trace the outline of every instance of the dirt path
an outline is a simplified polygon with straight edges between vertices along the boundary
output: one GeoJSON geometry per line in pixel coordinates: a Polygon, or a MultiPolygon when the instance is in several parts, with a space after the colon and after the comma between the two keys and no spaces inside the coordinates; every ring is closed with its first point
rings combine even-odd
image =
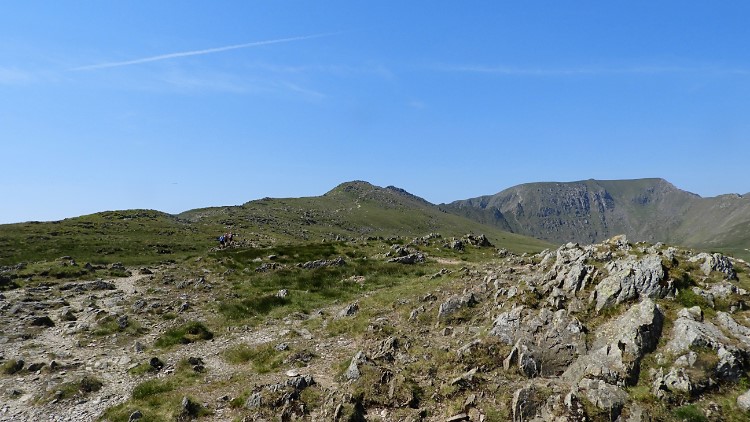
{"type": "MultiPolygon", "coordinates": [[[[28,329],[29,314],[20,319],[9,314],[13,304],[21,302],[31,294],[24,289],[8,292],[5,301],[0,303],[0,324],[8,324],[1,333],[0,344],[4,359],[24,359],[24,369],[11,376],[0,376],[0,393],[7,396],[0,401],[0,421],[90,421],[98,419],[106,409],[126,401],[131,395],[133,388],[148,378],[130,375],[128,369],[157,356],[165,362],[165,368],[153,377],[166,377],[182,359],[199,356],[205,362],[207,382],[220,384],[239,374],[247,376],[248,368],[227,363],[221,355],[226,349],[241,344],[250,346],[276,341],[294,344],[293,348],[311,350],[317,356],[308,367],[297,369],[298,373],[311,374],[323,388],[334,386],[335,380],[330,368],[333,363],[353,355],[355,346],[350,339],[315,339],[302,325],[304,320],[287,318],[281,324],[242,329],[235,327],[230,331],[217,333],[214,339],[165,350],[138,351],[133,345],[137,342],[148,347],[174,322],[161,319],[141,317],[132,313],[131,304],[151,287],[152,275],[135,275],[129,277],[104,280],[117,286],[115,290],[78,291],[74,289],[57,292],[49,291],[35,297],[48,307],[42,311],[55,321],[55,326],[41,329],[33,328],[34,338],[26,338],[21,334],[28,329]],[[129,315],[130,319],[149,326],[149,332],[135,340],[116,333],[99,337],[88,335],[102,314],[129,315]],[[92,376],[103,382],[101,389],[73,402],[69,399],[55,401],[55,393],[66,383],[79,382],[84,376],[92,376]],[[76,311],[77,321],[63,322],[60,316],[67,308],[76,311]],[[53,299],[62,293],[65,305],[54,307],[43,301],[53,299]],[[45,363],[40,371],[30,372],[26,369],[33,363],[45,363]],[[52,360],[61,366],[57,369],[49,370],[52,360]]],[[[224,421],[232,418],[235,412],[227,407],[217,406],[214,415],[204,420],[224,421]]],[[[243,392],[228,388],[224,394],[234,398],[243,392]]],[[[190,316],[198,318],[205,315],[197,307],[190,316]]],[[[279,374],[269,374],[266,378],[278,378],[279,374]]]]}

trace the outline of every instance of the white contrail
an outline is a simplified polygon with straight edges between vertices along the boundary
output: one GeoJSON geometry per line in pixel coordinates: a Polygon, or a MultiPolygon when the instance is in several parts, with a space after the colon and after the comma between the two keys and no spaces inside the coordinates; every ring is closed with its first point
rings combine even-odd
{"type": "Polygon", "coordinates": [[[272,44],[282,43],[305,40],[309,39],[334,35],[333,33],[319,34],[270,40],[261,41],[227,46],[207,49],[172,53],[149,57],[118,62],[103,63],[78,67],[69,69],[73,71],[90,70],[106,68],[126,66],[150,62],[165,60],[182,57],[210,54],[224,51],[254,47],[272,44]]]}

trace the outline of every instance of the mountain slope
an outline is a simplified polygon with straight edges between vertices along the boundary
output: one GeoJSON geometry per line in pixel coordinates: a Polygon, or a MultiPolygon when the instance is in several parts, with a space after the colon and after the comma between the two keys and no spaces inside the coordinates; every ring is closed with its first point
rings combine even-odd
{"type": "Polygon", "coordinates": [[[247,246],[266,246],[276,243],[333,241],[368,237],[403,238],[423,236],[436,231],[445,237],[459,237],[469,233],[484,234],[497,246],[521,253],[543,250],[551,245],[547,242],[508,232],[442,211],[436,206],[399,188],[391,187],[383,188],[357,181],[342,184],[322,196],[302,198],[276,199],[266,198],[241,205],[198,209],[175,215],[149,210],[110,211],[52,222],[34,222],[0,225],[0,265],[13,265],[21,261],[53,260],[68,254],[83,262],[104,263],[146,264],[195,255],[217,245],[216,238],[229,229],[247,246]]]}
{"type": "Polygon", "coordinates": [[[421,198],[393,186],[382,188],[363,181],[355,181],[341,184],[325,194],[317,197],[277,199],[266,198],[249,202],[237,207],[206,208],[182,213],[177,217],[196,223],[220,223],[245,233],[252,232],[264,233],[278,239],[298,239],[309,240],[369,237],[402,237],[423,236],[432,232],[438,232],[444,236],[461,236],[470,232],[483,233],[498,246],[521,252],[542,249],[550,245],[545,242],[515,234],[459,216],[445,212],[421,198]]]}
{"type": "Polygon", "coordinates": [[[563,183],[553,182],[522,184],[495,194],[441,205],[447,211],[519,233],[558,243],[573,241],[581,243],[596,242],[624,232],[631,240],[655,242],[660,241],[696,247],[719,249],[747,255],[745,248],[750,247],[750,198],[739,195],[724,195],[714,198],[705,198],[679,189],[662,178],[630,180],[591,180],[563,183]]]}

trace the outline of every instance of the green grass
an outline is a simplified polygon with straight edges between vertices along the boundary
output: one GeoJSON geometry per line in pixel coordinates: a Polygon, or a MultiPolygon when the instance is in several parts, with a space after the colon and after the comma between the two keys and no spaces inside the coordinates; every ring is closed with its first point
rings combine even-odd
{"type": "Polygon", "coordinates": [[[229,362],[233,364],[242,364],[250,362],[256,372],[261,374],[274,371],[282,365],[285,358],[289,355],[289,351],[279,351],[275,349],[273,344],[269,343],[261,345],[252,346],[241,344],[231,347],[224,352],[224,358],[229,362]]]}
{"type": "Polygon", "coordinates": [[[80,380],[63,383],[48,391],[41,399],[42,401],[61,400],[67,400],[76,397],[81,397],[93,392],[99,391],[103,385],[102,381],[92,376],[84,376],[80,380]]]}
{"type": "Polygon", "coordinates": [[[132,398],[136,400],[146,400],[163,393],[175,390],[176,386],[169,380],[153,379],[141,383],[134,387],[132,394],[132,398]]]}
{"type": "Polygon", "coordinates": [[[686,422],[707,422],[708,420],[700,409],[700,408],[693,404],[685,405],[677,408],[673,411],[674,415],[678,420],[686,422]]]}
{"type": "Polygon", "coordinates": [[[213,338],[213,334],[203,323],[199,322],[193,321],[174,328],[167,331],[155,341],[154,346],[158,348],[168,348],[175,345],[182,344],[187,344],[202,340],[209,340],[213,338]]]}

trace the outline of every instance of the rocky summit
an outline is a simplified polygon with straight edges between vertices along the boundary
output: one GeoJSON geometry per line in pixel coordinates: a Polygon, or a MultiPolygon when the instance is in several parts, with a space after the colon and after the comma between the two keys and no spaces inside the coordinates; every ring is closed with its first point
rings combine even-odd
{"type": "Polygon", "coordinates": [[[516,233],[559,243],[572,241],[584,243],[598,242],[622,233],[635,241],[662,242],[721,251],[750,259],[747,248],[750,241],[750,195],[728,194],[707,198],[679,189],[664,179],[651,178],[628,180],[589,180],[570,182],[544,182],[523,184],[506,189],[496,194],[463,200],[441,205],[442,209],[516,233]]]}
{"type": "MultiPolygon", "coordinates": [[[[594,245],[568,244],[533,254],[508,252],[478,235],[447,239],[435,233],[412,239],[361,239],[338,243],[332,251],[275,248],[251,254],[243,247],[232,247],[180,262],[165,262],[145,268],[118,265],[96,270],[101,279],[66,281],[47,279],[23,266],[2,267],[2,276],[16,283],[0,295],[0,365],[0,421],[135,421],[139,420],[272,421],[702,421],[747,420],[750,416],[750,267],[744,260],[658,244],[632,243],[622,235],[594,245]]],[[[76,265],[72,256],[54,264],[76,265]]]]}

